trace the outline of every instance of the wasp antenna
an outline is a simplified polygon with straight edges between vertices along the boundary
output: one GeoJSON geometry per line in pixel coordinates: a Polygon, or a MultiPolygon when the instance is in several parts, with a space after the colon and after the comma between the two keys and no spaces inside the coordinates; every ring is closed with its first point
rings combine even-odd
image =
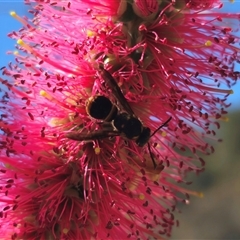
{"type": "Polygon", "coordinates": [[[156,132],[157,132],[163,127],[167,124],[169,123],[172,118],[171,116],[167,121],[160,126],[151,134],[150,138],[156,134],[156,132]]]}
{"type": "Polygon", "coordinates": [[[155,170],[157,166],[155,161],[154,158],[153,153],[151,151],[150,145],[148,141],[147,146],[148,144],[148,150],[154,166],[154,168],[155,170]]]}

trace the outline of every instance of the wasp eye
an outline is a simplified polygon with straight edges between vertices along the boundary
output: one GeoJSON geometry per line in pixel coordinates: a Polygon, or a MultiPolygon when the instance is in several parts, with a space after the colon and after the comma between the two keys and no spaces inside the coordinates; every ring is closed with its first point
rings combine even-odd
{"type": "Polygon", "coordinates": [[[113,105],[111,101],[107,98],[104,96],[97,96],[90,98],[88,101],[86,108],[87,111],[90,116],[96,119],[103,120],[105,120],[109,115],[113,107],[113,105]]]}

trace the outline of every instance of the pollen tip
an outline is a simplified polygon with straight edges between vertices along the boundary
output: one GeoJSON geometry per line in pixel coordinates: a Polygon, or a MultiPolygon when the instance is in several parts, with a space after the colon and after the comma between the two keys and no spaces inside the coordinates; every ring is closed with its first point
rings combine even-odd
{"type": "Polygon", "coordinates": [[[18,51],[14,51],[13,53],[14,55],[18,55],[20,53],[18,51]]]}
{"type": "Polygon", "coordinates": [[[205,42],[205,46],[209,47],[212,46],[212,41],[209,40],[205,42]]]}
{"type": "Polygon", "coordinates": [[[234,91],[232,90],[230,90],[229,94],[234,94],[234,91]]]}
{"type": "Polygon", "coordinates": [[[98,155],[100,154],[101,150],[101,148],[97,147],[95,149],[94,147],[95,154],[98,155]]]}
{"type": "Polygon", "coordinates": [[[5,163],[5,167],[8,169],[12,169],[12,168],[11,164],[5,163]]]}
{"type": "Polygon", "coordinates": [[[95,34],[93,31],[87,30],[86,33],[88,37],[93,37],[95,34]]]}
{"type": "Polygon", "coordinates": [[[17,15],[15,11],[11,11],[10,14],[12,17],[16,17],[17,15]]]}
{"type": "Polygon", "coordinates": [[[192,195],[197,197],[202,198],[204,197],[204,194],[201,192],[189,191],[188,193],[192,195]]]}
{"type": "Polygon", "coordinates": [[[40,90],[40,94],[39,92],[40,96],[46,96],[47,95],[46,91],[42,90],[40,90]]]}
{"type": "Polygon", "coordinates": [[[167,135],[167,134],[164,130],[161,134],[162,137],[166,137],[167,135]]]}
{"type": "Polygon", "coordinates": [[[43,90],[39,90],[41,91],[39,92],[40,96],[41,96],[51,101],[52,100],[53,102],[53,97],[47,92],[43,90]]]}
{"type": "Polygon", "coordinates": [[[227,122],[229,122],[229,118],[227,117],[222,117],[221,120],[227,122]]]}
{"type": "Polygon", "coordinates": [[[65,234],[67,234],[69,231],[69,229],[67,228],[63,228],[62,232],[65,234]]]}
{"type": "Polygon", "coordinates": [[[198,195],[198,197],[203,198],[204,196],[205,195],[201,192],[199,192],[198,195]]]}
{"type": "Polygon", "coordinates": [[[146,199],[145,198],[145,195],[142,193],[139,194],[139,199],[142,200],[146,199]]]}
{"type": "Polygon", "coordinates": [[[22,45],[24,44],[24,41],[22,39],[18,39],[20,40],[17,40],[17,44],[22,45]]]}

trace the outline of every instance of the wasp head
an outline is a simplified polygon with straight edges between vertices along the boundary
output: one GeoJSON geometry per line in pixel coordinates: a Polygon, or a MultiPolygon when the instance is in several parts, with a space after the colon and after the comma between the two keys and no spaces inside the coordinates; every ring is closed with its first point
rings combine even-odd
{"type": "Polygon", "coordinates": [[[142,147],[149,141],[151,134],[150,128],[146,127],[143,127],[142,131],[137,140],[136,141],[137,145],[141,147],[142,147]]]}

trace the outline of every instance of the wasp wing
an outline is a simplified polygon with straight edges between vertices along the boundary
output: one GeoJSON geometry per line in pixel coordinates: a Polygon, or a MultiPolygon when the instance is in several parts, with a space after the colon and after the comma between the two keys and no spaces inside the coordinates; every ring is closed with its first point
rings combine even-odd
{"type": "Polygon", "coordinates": [[[118,101],[121,106],[122,110],[125,110],[128,114],[133,115],[135,115],[133,111],[123,94],[117,83],[111,74],[106,70],[102,67],[100,65],[100,74],[101,76],[104,80],[110,89],[112,90],[113,94],[118,101]]]}
{"type": "Polygon", "coordinates": [[[97,140],[106,138],[111,137],[118,136],[121,134],[117,131],[101,130],[97,130],[92,132],[86,133],[70,132],[65,135],[68,138],[72,140],[80,141],[89,140],[97,140]]]}

